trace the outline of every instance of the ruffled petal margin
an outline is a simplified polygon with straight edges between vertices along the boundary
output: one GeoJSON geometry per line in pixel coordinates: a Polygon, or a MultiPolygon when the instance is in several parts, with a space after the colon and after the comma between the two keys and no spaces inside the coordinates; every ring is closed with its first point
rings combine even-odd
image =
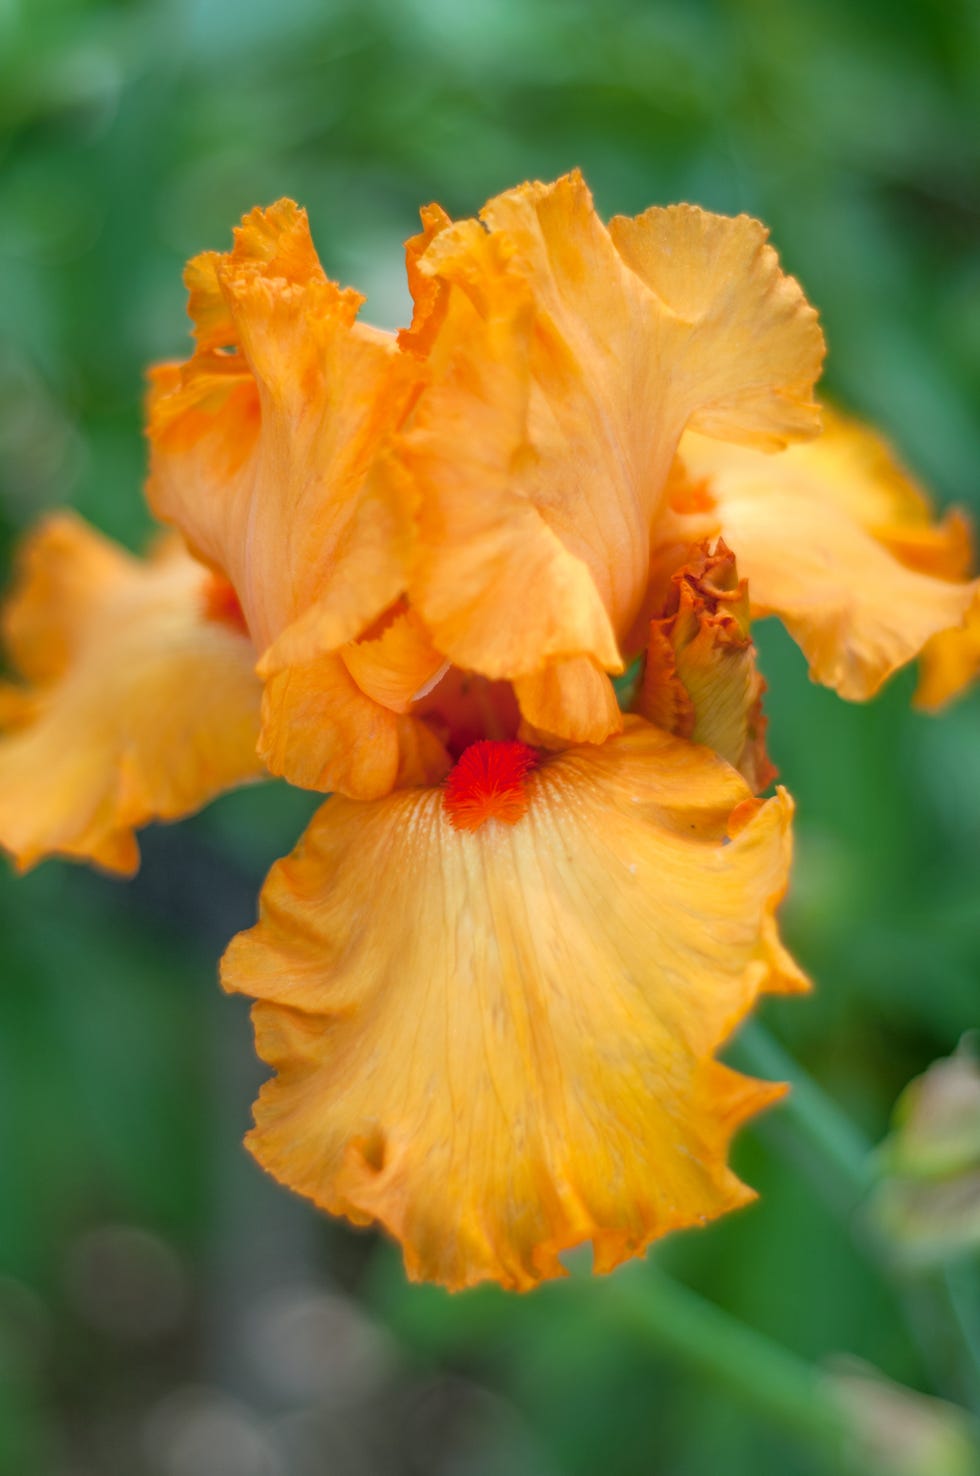
{"type": "Polygon", "coordinates": [[[285,200],[245,216],[230,253],[206,253],[190,262],[186,276],[199,347],[185,365],[163,364],[151,372],[148,429],[152,452],[148,499],[157,515],[179,527],[194,551],[227,576],[236,590],[258,651],[270,670],[311,658],[354,637],[399,595],[405,577],[409,512],[395,491],[381,493],[372,475],[376,460],[417,389],[418,362],[398,350],[395,338],[357,323],[361,296],[328,280],[316,256],[304,210],[285,200]]]}
{"type": "Polygon", "coordinates": [[[324,1208],[363,1224],[377,1219],[402,1243],[409,1276],[460,1288],[488,1279],[517,1290],[562,1274],[561,1251],[591,1241],[596,1272],[606,1272],[669,1230],[708,1221],[754,1197],[726,1165],[729,1142],[738,1124],[782,1094],[781,1086],[744,1079],[712,1058],[761,990],[791,991],[807,985],[779,942],[773,918],[789,869],[791,804],[785,793],[758,803],[735,771],[706,751],[629,717],[623,736],[546,758],[528,777],[528,810],[515,825],[490,820],[473,833],[452,827],[439,788],[396,793],[367,805],[335,797],[319,811],[296,852],[273,868],[262,895],[260,922],[231,943],[221,969],[225,988],[255,996],[256,1049],[278,1074],[262,1089],[248,1145],[265,1169],[324,1208]]]}
{"type": "Polygon", "coordinates": [[[772,457],[689,434],[682,441],[680,455],[687,478],[710,509],[679,520],[691,537],[692,525],[721,534],[737,556],[740,572],[747,578],[753,616],[778,615],[808,658],[812,678],[854,701],[870,698],[891,674],[920,654],[934,638],[949,633],[931,648],[922,705],[937,705],[960,690],[977,668],[976,613],[980,582],[961,579],[971,559],[968,523],[956,511],[935,524],[928,502],[875,432],[829,412],[822,437],[772,457]]]}
{"type": "MultiPolygon", "coordinates": [[[[228,578],[239,599],[259,657],[258,671],[269,680],[263,707],[262,751],[279,757],[286,779],[304,785],[314,767],[327,788],[340,787],[354,770],[348,754],[387,718],[354,696],[330,724],[334,739],[328,754],[322,734],[311,735],[319,754],[304,760],[291,730],[299,714],[293,695],[306,689],[311,669],[336,669],[336,651],[362,635],[399,598],[405,586],[412,541],[411,490],[397,472],[381,476],[386,445],[416,396],[423,370],[417,357],[400,351],[396,339],[356,320],[362,297],[328,280],[316,256],[304,210],[287,200],[245,216],[230,253],[207,252],[191,261],[186,276],[198,347],[186,364],[162,364],[151,371],[148,403],[152,469],[146,494],[155,514],[179,528],[193,552],[228,578]]],[[[370,781],[358,794],[377,792],[370,781]]]]}
{"type": "Polygon", "coordinates": [[[315,661],[278,672],[266,680],[262,699],[263,723],[258,751],[269,771],[304,789],[341,793],[362,800],[375,799],[390,792],[398,784],[432,783],[444,777],[450,763],[442,744],[416,716],[396,712],[367,695],[356,682],[340,654],[328,654],[315,661]]]}
{"type": "Polygon", "coordinates": [[[254,673],[254,649],[235,621],[213,615],[212,575],[170,539],[146,562],[137,560],[69,514],[59,514],[38,527],[22,550],[20,579],[3,612],[5,645],[29,687],[10,691],[0,713],[7,731],[0,740],[0,843],[22,870],[53,853],[91,861],[112,872],[133,873],[140,859],[134,829],[152,819],[173,819],[198,809],[220,791],[262,775],[256,751],[261,687],[254,673]]]}
{"type": "Polygon", "coordinates": [[[649,574],[650,540],[678,439],[687,424],[723,438],[772,448],[819,430],[812,389],[824,356],[822,334],[798,284],[782,272],[762,226],[746,217],[727,219],[686,206],[602,225],[581,175],[573,173],[551,185],[529,184],[495,197],[474,220],[454,224],[430,208],[408,254],[417,315],[405,346],[427,354],[431,376],[397,452],[418,497],[419,541],[409,592],[440,647],[455,663],[494,678],[522,679],[527,722],[546,732],[554,705],[544,667],[565,664],[560,682],[575,685],[575,701],[564,739],[599,742],[610,733],[608,690],[592,679],[576,680],[566,665],[577,658],[610,672],[622,671],[621,643],[639,612],[649,574]]]}

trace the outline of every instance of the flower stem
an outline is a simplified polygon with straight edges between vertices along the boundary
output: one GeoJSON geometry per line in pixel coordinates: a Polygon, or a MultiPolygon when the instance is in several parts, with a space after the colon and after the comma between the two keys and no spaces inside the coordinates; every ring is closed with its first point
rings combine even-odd
{"type": "Polygon", "coordinates": [[[939,1272],[940,1294],[945,1301],[959,1348],[963,1382],[965,1386],[965,1401],[976,1415],[980,1415],[980,1280],[977,1276],[976,1265],[961,1262],[946,1264],[939,1272]]]}
{"type": "MultiPolygon", "coordinates": [[[[617,1328],[661,1353],[669,1354],[767,1419],[824,1455],[829,1469],[835,1472],[857,1472],[852,1425],[843,1407],[838,1403],[824,1373],[649,1265],[622,1271],[602,1286],[589,1288],[592,1315],[612,1320],[617,1328]]],[[[861,1476],[869,1476],[866,1463],[861,1476]]]]}
{"type": "Polygon", "coordinates": [[[782,1115],[832,1171],[837,1184],[846,1197],[848,1211],[864,1198],[873,1183],[872,1146],[844,1112],[799,1065],[773,1036],[757,1020],[749,1020],[742,1028],[729,1054],[738,1066],[769,1079],[788,1081],[793,1088],[782,1107],[782,1115]]]}
{"type": "MultiPolygon", "coordinates": [[[[824,1185],[847,1220],[875,1184],[873,1146],[840,1108],[757,1020],[751,1020],[742,1028],[730,1054],[736,1064],[768,1079],[785,1079],[793,1087],[781,1111],[797,1140],[804,1143],[831,1173],[824,1185]]],[[[968,1405],[980,1411],[980,1336],[972,1333],[976,1290],[967,1269],[951,1266],[941,1267],[937,1277],[922,1282],[922,1289],[947,1328],[946,1343],[957,1348],[957,1362],[968,1405]]],[[[946,1383],[946,1358],[928,1331],[929,1320],[919,1317],[908,1281],[886,1253],[882,1269],[897,1286],[907,1324],[939,1383],[946,1383]]],[[[881,1242],[868,1234],[855,1240],[867,1252],[881,1242]]]]}

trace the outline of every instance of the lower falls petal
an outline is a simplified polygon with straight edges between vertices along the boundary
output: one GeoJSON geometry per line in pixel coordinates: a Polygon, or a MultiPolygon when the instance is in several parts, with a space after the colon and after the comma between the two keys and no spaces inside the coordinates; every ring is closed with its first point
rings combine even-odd
{"type": "Polygon", "coordinates": [[[528,808],[513,824],[491,819],[473,831],[453,826],[440,788],[403,790],[369,803],[336,797],[323,805],[296,851],[273,868],[263,893],[259,924],[233,941],[223,963],[224,986],[254,996],[257,1051],[278,1073],[261,1091],[248,1144],[263,1167],[331,1212],[363,1224],[376,1219],[401,1241],[409,1275],[458,1288],[489,1279],[518,1290],[564,1272],[558,1255],[572,1245],[592,1241],[596,1271],[606,1271],[671,1229],[705,1222],[753,1198],[727,1166],[728,1142],[739,1123],[779,1095],[782,1088],[740,1077],[714,1060],[714,1053],[761,992],[807,987],[778,940],[773,914],[785,887],[790,857],[788,796],[755,802],[740,775],[709,752],[628,717],[625,732],[603,744],[545,756],[526,776],[528,808]]]}

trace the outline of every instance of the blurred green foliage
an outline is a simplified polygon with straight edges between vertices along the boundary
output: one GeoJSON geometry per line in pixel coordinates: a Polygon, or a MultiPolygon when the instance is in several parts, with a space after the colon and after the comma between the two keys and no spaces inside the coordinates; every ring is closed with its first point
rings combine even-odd
{"type": "MultiPolygon", "coordinates": [[[[197,249],[223,246],[242,211],[288,193],[307,205],[326,269],[368,293],[367,318],[390,327],[406,317],[400,247],[428,198],[461,215],[516,181],[582,166],[606,214],[677,199],[760,216],[822,314],[830,346],[826,392],[885,428],[940,501],[978,506],[980,347],[980,10],[960,0],[309,0],[0,0],[0,533],[7,547],[45,509],[68,503],[134,547],[146,536],[140,408],[145,364],[186,350],[181,264],[197,249]]],[[[261,1177],[238,1147],[257,1079],[242,1006],[216,996],[214,963],[227,936],[250,921],[262,873],[297,837],[313,800],[270,786],[228,797],[187,826],[146,835],[144,872],[129,889],[61,864],[0,882],[0,1470],[28,1476],[340,1476],[408,1472],[556,1476],[743,1473],[801,1476],[827,1468],[735,1398],[633,1341],[560,1286],[519,1301],[487,1291],[455,1299],[407,1285],[389,1247],[323,1222],[261,1177]],[[184,1292],[172,1319],[144,1336],[93,1310],[83,1267],[92,1235],[119,1223],[146,1228],[176,1260],[184,1292]],[[277,1385],[272,1293],[296,1283],[341,1329],[343,1399],[277,1385]],[[349,1388],[351,1329],[376,1352],[373,1377],[349,1388]]],[[[874,1141],[903,1085],[976,1023],[980,973],[978,697],[937,720],[910,714],[908,677],[859,710],[808,684],[803,659],[779,629],[761,628],[773,754],[799,806],[799,858],[786,921],[791,942],[819,985],[813,998],[769,1005],[766,1020],[874,1141]]],[[[763,1197],[750,1211],[658,1250],[657,1262],[806,1359],[852,1352],[910,1386],[954,1396],[943,1332],[921,1285],[901,1289],[779,1111],[741,1139],[737,1163],[763,1197]]],[[[105,1298],[152,1298],[153,1275],[131,1250],[107,1261],[105,1298]]]]}

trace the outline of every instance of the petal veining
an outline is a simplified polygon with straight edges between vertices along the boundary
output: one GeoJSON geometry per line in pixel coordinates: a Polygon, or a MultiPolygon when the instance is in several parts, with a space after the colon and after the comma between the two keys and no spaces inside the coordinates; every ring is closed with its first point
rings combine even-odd
{"type": "Polygon", "coordinates": [[[222,966],[225,987],[254,995],[258,1051],[279,1073],[261,1092],[249,1145],[265,1168],[324,1207],[361,1223],[377,1219],[402,1242],[410,1275],[459,1287],[490,1278],[517,1289],[562,1273],[561,1250],[591,1240],[597,1270],[606,1271],[670,1229],[703,1222],[752,1198],[727,1166],[728,1141],[738,1123],[777,1096],[781,1088],[740,1078],[714,1061],[713,1053],[763,989],[799,989],[804,981],[779,945],[772,914],[785,886],[789,856],[789,800],[753,802],[741,776],[711,754],[630,718],[623,736],[547,758],[524,776],[526,813],[460,831],[446,813],[441,790],[402,791],[366,806],[334,798],[316,816],[298,850],[269,874],[257,927],[233,941],[222,966]]]}

